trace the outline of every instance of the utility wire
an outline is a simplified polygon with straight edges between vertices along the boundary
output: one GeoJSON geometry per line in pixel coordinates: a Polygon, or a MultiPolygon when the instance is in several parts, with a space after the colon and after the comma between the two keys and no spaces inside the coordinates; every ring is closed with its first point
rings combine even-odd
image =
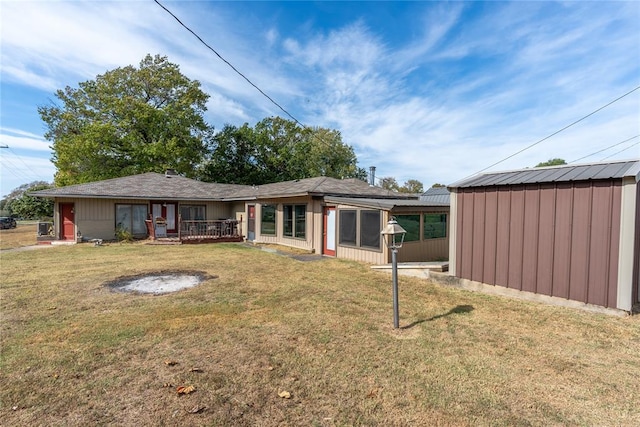
{"type": "Polygon", "coordinates": [[[640,86],[638,86],[603,106],[577,120],[555,132],[535,142],[511,155],[482,169],[475,173],[466,177],[465,179],[485,171],[515,156],[535,146],[552,137],[584,120],[632,93],[640,89],[640,86]]]}
{"type": "MultiPolygon", "coordinates": [[[[622,144],[640,136],[640,135],[636,135],[632,137],[625,140],[612,145],[588,155],[572,161],[567,163],[569,163],[569,164],[578,162],[579,161],[584,159],[595,155],[614,147],[622,144]]],[[[629,148],[625,148],[625,150],[627,149],[629,148]]]]}
{"type": "Polygon", "coordinates": [[[640,144],[640,141],[639,141],[615,153],[600,160],[602,161],[610,158],[635,146],[640,144]]]}
{"type": "Polygon", "coordinates": [[[194,36],[205,46],[217,56],[233,70],[257,90],[272,103],[276,106],[295,122],[299,125],[306,128],[305,126],[273,99],[228,61],[223,57],[213,48],[208,44],[197,34],[190,28],[186,25],[174,14],[157,0],[153,0],[157,4],[174,18],[177,22],[194,36]]]}

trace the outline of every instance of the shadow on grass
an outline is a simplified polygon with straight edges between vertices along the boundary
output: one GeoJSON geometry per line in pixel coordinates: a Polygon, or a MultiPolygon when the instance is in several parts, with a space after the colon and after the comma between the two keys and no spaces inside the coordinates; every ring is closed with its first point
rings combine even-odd
{"type": "Polygon", "coordinates": [[[468,313],[474,310],[474,307],[471,305],[458,305],[447,312],[442,314],[436,315],[429,318],[425,319],[418,320],[408,325],[400,327],[400,329],[409,329],[424,322],[431,321],[444,317],[454,314],[463,314],[468,313]]]}

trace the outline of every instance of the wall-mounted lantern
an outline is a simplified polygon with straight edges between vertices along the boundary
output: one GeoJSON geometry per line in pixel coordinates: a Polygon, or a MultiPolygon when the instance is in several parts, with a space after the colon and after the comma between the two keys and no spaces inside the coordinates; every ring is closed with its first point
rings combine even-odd
{"type": "Polygon", "coordinates": [[[406,232],[404,228],[399,225],[394,217],[391,218],[381,233],[384,239],[386,245],[392,252],[392,272],[393,294],[394,324],[396,330],[399,326],[398,292],[397,265],[397,255],[398,249],[402,247],[406,232]]]}

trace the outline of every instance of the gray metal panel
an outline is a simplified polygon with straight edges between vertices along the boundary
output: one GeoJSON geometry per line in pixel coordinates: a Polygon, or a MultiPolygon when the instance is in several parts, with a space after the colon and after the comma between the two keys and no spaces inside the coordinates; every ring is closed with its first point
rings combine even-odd
{"type": "Polygon", "coordinates": [[[629,160],[625,161],[617,161],[576,165],[567,165],[539,168],[529,168],[520,170],[486,173],[462,180],[450,185],[449,188],[462,188],[521,184],[572,181],[578,181],[620,178],[631,176],[638,180],[640,176],[640,160],[629,160]]]}

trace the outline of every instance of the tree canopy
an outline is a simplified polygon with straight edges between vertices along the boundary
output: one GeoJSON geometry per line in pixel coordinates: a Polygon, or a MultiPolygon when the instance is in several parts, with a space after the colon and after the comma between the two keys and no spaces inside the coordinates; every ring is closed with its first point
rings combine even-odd
{"type": "Polygon", "coordinates": [[[129,66],[118,68],[79,84],[78,88],[67,87],[55,93],[59,103],[37,108],[48,129],[44,136],[52,142],[53,156],[52,160],[57,169],[54,183],[59,186],[93,181],[151,171],[161,172],[171,168],[186,176],[193,176],[197,166],[206,152],[206,144],[213,130],[203,118],[209,96],[200,89],[200,83],[189,79],[180,72],[178,65],[169,62],[166,57],[147,55],[140,63],[139,67],[129,66]]]}
{"type": "Polygon", "coordinates": [[[344,143],[338,131],[321,128],[313,128],[303,127],[292,121],[277,117],[271,117],[258,122],[253,129],[246,123],[240,127],[227,124],[213,137],[212,150],[201,171],[201,179],[214,182],[244,184],[259,184],[321,176],[328,176],[338,178],[347,178],[354,177],[366,179],[366,171],[357,166],[357,159],[352,147],[344,143]]]}
{"type": "Polygon", "coordinates": [[[4,211],[8,212],[10,216],[26,219],[40,219],[51,218],[53,215],[53,200],[44,198],[30,196],[27,192],[42,190],[52,188],[52,185],[44,181],[35,181],[22,185],[15,189],[0,202],[0,208],[4,211]]]}
{"type": "Polygon", "coordinates": [[[548,159],[550,160],[544,162],[538,163],[535,167],[555,166],[558,165],[565,165],[567,164],[565,160],[560,158],[555,158],[551,159],[548,159]]]}
{"type": "Polygon", "coordinates": [[[385,177],[381,179],[381,187],[388,190],[403,193],[421,193],[424,191],[422,182],[414,179],[410,179],[406,181],[403,186],[400,186],[397,181],[395,177],[385,177]]]}

